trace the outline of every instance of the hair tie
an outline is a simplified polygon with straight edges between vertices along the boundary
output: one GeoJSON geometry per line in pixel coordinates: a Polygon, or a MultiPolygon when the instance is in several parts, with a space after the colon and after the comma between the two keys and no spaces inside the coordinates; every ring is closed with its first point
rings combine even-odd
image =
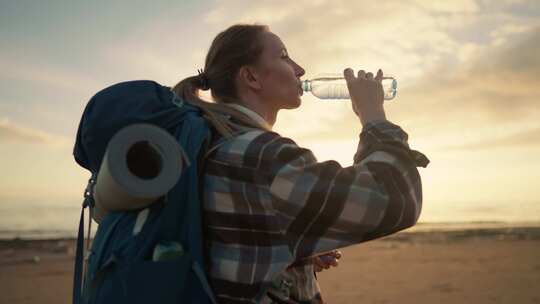
{"type": "Polygon", "coordinates": [[[208,90],[210,89],[209,85],[209,81],[208,78],[202,69],[198,69],[199,86],[201,90],[208,90]]]}

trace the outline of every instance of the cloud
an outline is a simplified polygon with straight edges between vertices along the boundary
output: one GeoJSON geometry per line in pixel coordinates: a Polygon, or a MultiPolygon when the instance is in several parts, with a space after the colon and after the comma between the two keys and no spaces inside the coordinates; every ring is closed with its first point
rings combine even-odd
{"type": "Polygon", "coordinates": [[[528,129],[519,132],[507,135],[501,137],[491,138],[486,139],[463,144],[453,145],[442,147],[442,149],[449,150],[482,150],[496,148],[521,147],[540,147],[540,127],[536,128],[528,129]]]}
{"type": "MultiPolygon", "coordinates": [[[[512,42],[500,47],[491,47],[481,54],[474,61],[461,65],[456,68],[442,67],[432,71],[424,76],[415,87],[408,88],[403,92],[411,102],[412,108],[429,107],[430,114],[451,114],[458,113],[465,118],[474,119],[478,122],[508,122],[526,119],[540,118],[540,112],[537,95],[534,89],[540,86],[540,80],[537,76],[540,71],[540,39],[540,26],[527,32],[514,37],[512,42]]],[[[446,115],[442,115],[437,118],[442,118],[446,115]]]]}
{"type": "MultiPolygon", "coordinates": [[[[415,84],[398,90],[398,96],[386,106],[388,119],[401,125],[416,137],[435,142],[441,147],[445,147],[452,143],[457,148],[498,146],[508,143],[531,144],[526,135],[535,136],[533,131],[540,127],[540,110],[536,88],[540,87],[540,56],[540,26],[527,31],[518,33],[508,38],[510,42],[501,46],[483,47],[479,53],[464,63],[453,65],[442,65],[423,74],[415,84]]],[[[328,111],[320,114],[325,122],[298,136],[312,139],[321,138],[356,138],[358,120],[348,109],[330,117],[331,107],[328,111]]],[[[293,129],[290,122],[282,129],[293,129]]],[[[289,117],[289,121],[295,121],[293,117],[289,117]]]]}
{"type": "MultiPolygon", "coordinates": [[[[538,103],[532,88],[538,87],[537,75],[540,67],[537,63],[538,39],[534,34],[538,20],[529,17],[525,11],[535,1],[489,3],[485,1],[464,0],[449,5],[427,1],[316,1],[300,0],[295,2],[265,1],[219,1],[203,20],[208,24],[224,27],[237,22],[256,22],[266,24],[282,38],[293,58],[306,68],[308,78],[323,72],[340,72],[347,66],[369,70],[380,68],[398,79],[398,97],[387,105],[387,117],[415,134],[444,143],[445,138],[459,139],[458,135],[469,132],[471,138],[478,136],[501,136],[504,132],[490,135],[490,129],[499,126],[518,132],[530,127],[519,123],[520,115],[533,120],[539,112],[531,108],[538,103]]],[[[303,98],[302,108],[297,111],[281,111],[275,130],[291,137],[309,141],[329,139],[355,140],[360,128],[358,120],[347,103],[333,104],[317,101],[307,93],[303,98]]]]}
{"type": "MultiPolygon", "coordinates": [[[[538,118],[537,99],[532,89],[539,85],[536,75],[540,68],[537,55],[538,49],[536,23],[515,8],[531,7],[531,2],[501,2],[494,5],[483,1],[465,0],[449,5],[427,1],[344,1],[316,1],[300,0],[295,2],[277,1],[216,1],[212,9],[198,20],[188,20],[193,24],[205,29],[203,35],[191,35],[182,21],[167,19],[136,30],[116,44],[108,46],[103,54],[112,63],[128,67],[131,74],[149,73],[174,82],[182,78],[179,74],[192,75],[197,67],[202,66],[206,49],[216,33],[233,24],[241,22],[266,24],[282,38],[293,58],[307,69],[306,79],[322,72],[340,72],[347,66],[374,70],[379,67],[398,78],[398,97],[387,105],[387,116],[423,142],[437,142],[438,147],[447,147],[449,142],[473,144],[477,141],[494,141],[511,133],[525,132],[537,125],[521,121],[538,118]],[[157,41],[171,28],[178,29],[176,37],[191,36],[190,47],[162,48],[157,41]],[[139,39],[143,36],[150,40],[142,46],[139,39]],[[178,67],[177,74],[173,73],[171,67],[178,67]],[[137,48],[137,52],[128,51],[137,48]]],[[[307,94],[303,98],[302,108],[296,111],[281,111],[275,130],[283,134],[309,143],[327,139],[356,141],[361,125],[347,102],[331,104],[319,101],[307,94]]]]}
{"type": "Polygon", "coordinates": [[[43,145],[54,146],[60,146],[64,147],[70,145],[72,141],[65,137],[48,133],[38,130],[21,126],[13,123],[8,119],[4,118],[0,120],[0,143],[26,143],[43,145]]]}
{"type": "MultiPolygon", "coordinates": [[[[14,80],[20,83],[30,83],[34,87],[40,86],[49,90],[53,89],[58,92],[59,89],[64,90],[68,89],[80,92],[86,92],[89,87],[98,87],[102,84],[94,79],[76,71],[71,71],[68,69],[58,66],[40,62],[40,59],[26,58],[19,56],[13,56],[6,53],[0,55],[0,66],[2,70],[0,73],[0,79],[7,80],[14,80]]],[[[10,50],[15,53],[17,50],[10,50]]]]}
{"type": "MultiPolygon", "coordinates": [[[[531,31],[534,23],[509,8],[534,6],[534,1],[489,3],[485,1],[461,0],[450,5],[428,1],[309,1],[216,1],[202,18],[156,18],[140,23],[114,42],[94,47],[101,71],[85,75],[72,75],[69,70],[43,65],[8,65],[18,78],[55,86],[65,86],[84,90],[86,97],[105,84],[136,78],[151,78],[170,85],[187,76],[194,75],[203,64],[206,51],[215,34],[234,23],[241,22],[256,22],[269,24],[271,29],[280,35],[294,58],[307,69],[306,79],[322,72],[341,72],[344,67],[375,69],[379,67],[398,78],[399,90],[397,99],[388,104],[387,110],[389,119],[422,136],[435,137],[434,132],[448,137],[462,126],[477,128],[489,125],[514,123],[511,119],[523,114],[531,118],[535,113],[529,110],[534,98],[531,87],[538,84],[528,69],[519,75],[518,68],[534,69],[536,63],[530,65],[523,57],[527,49],[510,50],[503,54],[496,53],[531,31]],[[511,110],[507,109],[508,100],[517,100],[511,110]],[[505,73],[506,77],[499,77],[498,73],[505,73]]],[[[347,103],[329,105],[305,94],[303,107],[297,111],[282,111],[276,127],[278,131],[287,130],[286,135],[311,140],[328,138],[337,139],[355,139],[361,126],[347,103]]],[[[536,47],[526,55],[533,61],[536,47]]],[[[72,100],[87,100],[76,95],[72,100]]],[[[2,60],[1,65],[10,64],[2,60]]]]}
{"type": "Polygon", "coordinates": [[[411,2],[431,12],[438,13],[473,13],[478,12],[479,8],[477,1],[471,0],[466,0],[454,2],[432,1],[419,0],[415,0],[411,2]]]}
{"type": "Polygon", "coordinates": [[[224,27],[237,22],[257,22],[269,24],[271,29],[282,37],[292,56],[307,66],[308,76],[331,70],[342,69],[348,65],[358,65],[357,68],[372,69],[382,67],[396,75],[407,75],[408,79],[415,78],[440,63],[444,58],[457,52],[461,45],[452,35],[450,30],[471,24],[478,9],[475,1],[467,0],[459,1],[451,5],[435,4],[429,1],[348,1],[344,0],[326,1],[299,0],[294,2],[278,1],[218,1],[215,8],[207,14],[205,19],[207,23],[224,27]]]}
{"type": "Polygon", "coordinates": [[[403,1],[350,1],[344,0],[322,1],[299,0],[294,2],[282,1],[216,1],[214,9],[209,11],[203,19],[206,23],[224,28],[234,23],[243,22],[251,23],[256,22],[269,24],[271,29],[279,34],[289,48],[290,53],[306,65],[308,72],[326,72],[325,68],[343,67],[348,64],[359,64],[363,68],[387,67],[391,72],[400,76],[405,75],[408,79],[415,78],[441,64],[452,64],[451,60],[456,53],[461,52],[461,57],[466,59],[465,53],[473,53],[471,45],[479,48],[488,42],[502,41],[513,34],[529,30],[537,18],[529,18],[523,10],[534,7],[534,0],[521,3],[492,2],[469,0],[463,0],[447,4],[439,2],[415,0],[403,1]],[[461,50],[466,43],[466,48],[461,50]]]}

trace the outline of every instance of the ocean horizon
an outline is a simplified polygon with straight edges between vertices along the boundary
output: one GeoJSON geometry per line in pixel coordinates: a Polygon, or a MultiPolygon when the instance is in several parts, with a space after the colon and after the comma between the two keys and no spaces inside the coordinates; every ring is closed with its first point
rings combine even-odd
{"type": "MultiPolygon", "coordinates": [[[[440,230],[481,229],[515,227],[540,227],[540,204],[536,203],[521,204],[513,203],[511,208],[507,205],[492,205],[489,209],[483,204],[448,203],[443,206],[440,204],[436,206],[426,204],[417,225],[407,230],[409,232],[440,230]]],[[[70,203],[66,202],[51,204],[41,204],[34,202],[29,202],[18,204],[8,204],[4,203],[0,205],[0,240],[17,239],[48,239],[73,238],[77,236],[81,207],[81,203],[77,202],[70,203]]],[[[88,210],[85,210],[85,230],[88,225],[88,210]]],[[[92,227],[93,234],[96,230],[97,224],[93,222],[92,227]]]]}
{"type": "MultiPolygon", "coordinates": [[[[487,222],[418,222],[415,226],[400,232],[403,233],[432,232],[470,230],[497,229],[531,228],[540,228],[540,221],[534,222],[503,222],[489,221],[487,222]]],[[[77,237],[78,226],[72,229],[62,230],[48,230],[44,229],[40,230],[0,230],[0,241],[13,240],[19,239],[22,240],[43,240],[66,239],[72,239],[77,237]]],[[[97,224],[93,223],[91,235],[94,237],[97,224]]],[[[85,217],[85,229],[87,229],[88,225],[87,217],[85,217]]],[[[85,231],[85,236],[86,238],[87,231],[85,231]]]]}

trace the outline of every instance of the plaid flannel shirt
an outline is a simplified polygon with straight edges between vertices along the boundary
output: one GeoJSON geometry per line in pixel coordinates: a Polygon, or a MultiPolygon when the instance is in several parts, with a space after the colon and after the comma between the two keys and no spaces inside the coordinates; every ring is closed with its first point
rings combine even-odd
{"type": "MultiPolygon", "coordinates": [[[[430,162],[422,153],[409,149],[406,133],[398,126],[385,120],[364,125],[353,166],[344,168],[334,161],[318,162],[311,151],[300,147],[291,140],[271,131],[237,125],[242,131],[239,135],[220,144],[207,158],[204,176],[204,203],[208,260],[208,276],[219,303],[273,303],[268,293],[280,278],[294,276],[309,269],[286,269],[294,262],[318,254],[385,236],[415,225],[420,214],[422,202],[422,188],[417,166],[425,167],[430,162]]],[[[303,294],[309,298],[299,299],[291,297],[291,303],[321,303],[318,286],[295,286],[308,289],[291,294],[303,294]]]]}

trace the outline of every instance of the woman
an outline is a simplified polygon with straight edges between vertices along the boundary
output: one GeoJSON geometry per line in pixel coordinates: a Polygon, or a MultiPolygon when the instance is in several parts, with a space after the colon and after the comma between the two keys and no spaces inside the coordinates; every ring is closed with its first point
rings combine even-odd
{"type": "Polygon", "coordinates": [[[313,273],[313,257],[344,247],[384,236],[415,225],[420,213],[422,196],[420,179],[416,165],[427,166],[427,160],[421,153],[408,149],[407,134],[399,127],[386,120],[381,82],[383,74],[381,70],[375,75],[360,70],[356,76],[350,68],[344,71],[352,101],[352,106],[363,127],[353,166],[344,168],[334,161],[318,163],[311,151],[298,146],[291,140],[271,131],[279,110],[300,107],[302,91],[300,78],[306,71],[289,57],[283,42],[265,25],[235,25],[217,35],[208,51],[204,69],[199,75],[184,79],[173,88],[176,94],[189,102],[203,107],[217,130],[215,145],[207,154],[204,199],[209,266],[208,274],[219,303],[267,303],[284,301],[314,303],[321,302],[317,286],[309,276],[313,273]],[[198,90],[209,90],[216,103],[208,103],[198,97],[198,90]],[[291,277],[296,286],[285,284],[276,290],[276,282],[286,282],[291,277]]]}

